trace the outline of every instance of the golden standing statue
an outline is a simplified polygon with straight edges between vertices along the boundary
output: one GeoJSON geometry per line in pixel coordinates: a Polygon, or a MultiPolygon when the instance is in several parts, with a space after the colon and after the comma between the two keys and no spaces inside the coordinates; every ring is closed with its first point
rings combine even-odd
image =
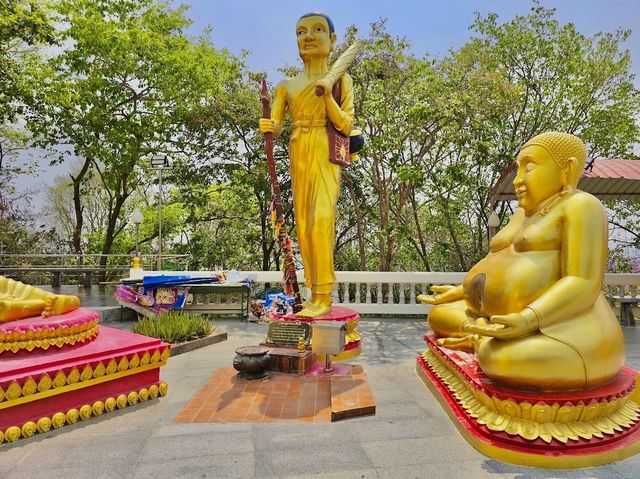
{"type": "Polygon", "coordinates": [[[509,387],[549,391],[579,390],[600,386],[614,379],[623,365],[625,352],[621,328],[602,292],[607,253],[607,217],[603,206],[594,196],[576,189],[586,158],[586,149],[580,138],[566,133],[546,132],[533,138],[523,146],[517,158],[518,170],[514,184],[519,207],[507,225],[491,241],[489,254],[468,271],[462,286],[434,286],[435,296],[418,296],[422,302],[435,305],[427,317],[431,328],[441,339],[437,342],[444,347],[476,350],[479,365],[488,377],[509,387]]]}
{"type": "Polygon", "coordinates": [[[280,82],[276,88],[271,117],[259,119],[259,128],[262,133],[272,132],[276,138],[281,134],[286,109],[293,119],[293,130],[289,144],[292,185],[297,235],[303,262],[306,286],[311,289],[312,297],[303,304],[303,309],[297,315],[307,317],[318,317],[330,313],[332,304],[331,293],[335,280],[333,253],[335,242],[335,214],[340,187],[341,167],[329,161],[328,119],[343,135],[350,136],[354,120],[353,85],[351,77],[345,73],[339,78],[341,95],[339,103],[333,97],[328,65],[328,59],[335,46],[336,36],[332,22],[328,16],[316,12],[301,17],[296,26],[297,45],[305,67],[300,75],[280,82]],[[316,96],[316,87],[323,87],[323,96],[316,96]]]}

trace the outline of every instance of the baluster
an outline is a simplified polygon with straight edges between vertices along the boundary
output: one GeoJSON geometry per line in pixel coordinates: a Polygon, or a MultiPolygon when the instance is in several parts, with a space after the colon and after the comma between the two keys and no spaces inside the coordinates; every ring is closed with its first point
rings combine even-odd
{"type": "Polygon", "coordinates": [[[333,302],[335,303],[339,303],[339,293],[338,291],[339,287],[339,283],[335,282],[331,294],[333,302]]]}
{"type": "Polygon", "coordinates": [[[409,304],[416,304],[415,298],[416,296],[416,284],[411,283],[409,286],[410,286],[409,293],[410,298],[409,299],[409,304]]]}
{"type": "Polygon", "coordinates": [[[344,290],[343,303],[347,304],[350,303],[350,294],[349,290],[350,286],[350,283],[346,282],[348,283],[344,283],[344,290]]]}
{"type": "Polygon", "coordinates": [[[377,304],[381,304],[383,303],[382,292],[382,287],[381,283],[377,283],[377,304]]]}
{"type": "Polygon", "coordinates": [[[370,283],[366,283],[365,302],[367,304],[371,304],[372,302],[371,288],[371,284],[370,283]]]}
{"type": "Polygon", "coordinates": [[[361,284],[359,283],[355,283],[355,293],[354,302],[357,304],[361,303],[360,302],[360,290],[361,284]]]}
{"type": "Polygon", "coordinates": [[[401,287],[400,304],[405,304],[407,303],[406,298],[406,287],[407,285],[403,283],[401,283],[400,286],[401,287]]]}

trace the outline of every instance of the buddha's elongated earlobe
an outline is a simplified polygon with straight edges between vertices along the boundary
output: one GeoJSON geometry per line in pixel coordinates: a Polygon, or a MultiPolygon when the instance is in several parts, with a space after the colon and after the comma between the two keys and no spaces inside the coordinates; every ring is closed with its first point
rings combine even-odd
{"type": "Polygon", "coordinates": [[[569,157],[566,162],[566,166],[562,170],[562,184],[563,182],[562,195],[573,191],[577,185],[577,181],[580,178],[576,178],[576,167],[578,163],[577,158],[573,157],[569,157]]]}

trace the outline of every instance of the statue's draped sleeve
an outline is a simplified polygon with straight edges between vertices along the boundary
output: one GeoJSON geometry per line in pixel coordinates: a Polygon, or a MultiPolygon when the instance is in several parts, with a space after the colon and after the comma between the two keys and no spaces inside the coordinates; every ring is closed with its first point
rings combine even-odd
{"type": "Polygon", "coordinates": [[[286,86],[287,80],[283,80],[276,86],[275,97],[272,104],[271,119],[274,120],[274,137],[279,137],[282,131],[284,120],[285,112],[287,108],[287,91],[286,86]]]}
{"type": "Polygon", "coordinates": [[[332,96],[326,107],[327,114],[334,127],[344,135],[349,136],[353,127],[354,119],[354,107],[353,80],[346,72],[340,79],[341,85],[341,92],[340,105],[338,105],[332,96]]]}

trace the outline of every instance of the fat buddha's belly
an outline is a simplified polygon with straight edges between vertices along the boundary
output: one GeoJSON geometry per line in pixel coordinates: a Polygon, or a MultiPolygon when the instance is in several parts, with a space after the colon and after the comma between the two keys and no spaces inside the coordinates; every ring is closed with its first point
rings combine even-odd
{"type": "Polygon", "coordinates": [[[511,246],[495,253],[491,253],[475,265],[466,275],[463,284],[466,302],[470,311],[477,316],[487,316],[519,312],[548,289],[552,285],[560,279],[560,253],[555,250],[518,252],[511,246]]]}

